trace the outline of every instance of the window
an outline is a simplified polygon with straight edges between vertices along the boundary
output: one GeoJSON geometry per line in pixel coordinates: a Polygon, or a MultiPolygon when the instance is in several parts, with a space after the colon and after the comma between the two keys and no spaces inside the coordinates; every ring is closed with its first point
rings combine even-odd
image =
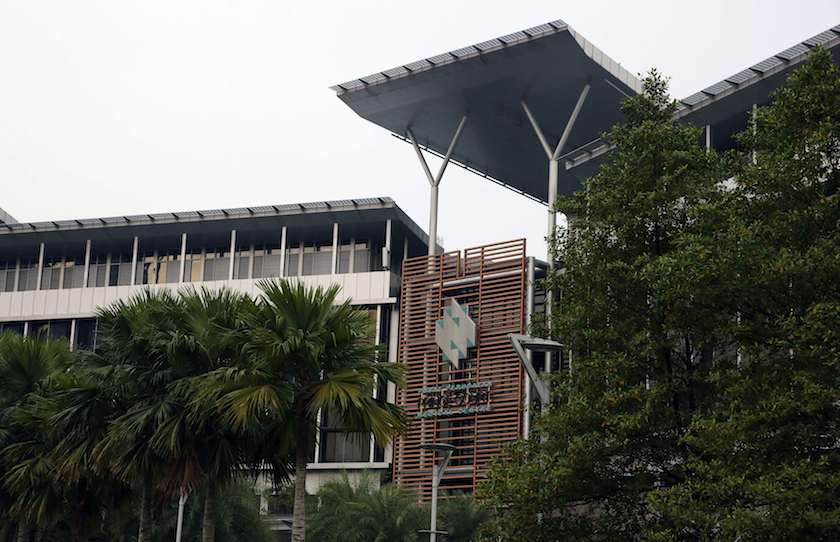
{"type": "Polygon", "coordinates": [[[184,282],[197,282],[203,280],[203,275],[204,263],[203,256],[201,252],[190,254],[188,254],[185,263],[185,267],[184,282]]]}
{"type": "Polygon", "coordinates": [[[249,270],[251,258],[251,248],[237,250],[234,260],[234,279],[246,279],[250,278],[249,274],[249,270]]]}
{"type": "Polygon", "coordinates": [[[37,279],[38,261],[36,260],[21,260],[19,274],[17,291],[22,291],[35,290],[36,288],[37,279]]]}
{"type": "Polygon", "coordinates": [[[285,276],[289,276],[291,277],[300,275],[301,251],[299,247],[289,248],[287,252],[285,270],[285,276]]]}
{"type": "Polygon", "coordinates": [[[205,255],[204,266],[204,272],[203,277],[205,281],[222,280],[228,280],[230,269],[230,253],[223,250],[210,251],[208,250],[205,255]]]}
{"type": "Polygon", "coordinates": [[[110,286],[127,285],[131,284],[132,272],[132,254],[112,254],[110,262],[110,271],[108,285],[110,286]]]}
{"type": "Polygon", "coordinates": [[[306,276],[311,275],[326,275],[331,274],[332,254],[332,245],[317,245],[304,248],[303,261],[303,268],[302,275],[306,276]]]}
{"type": "Polygon", "coordinates": [[[14,286],[16,270],[16,261],[0,261],[0,292],[10,292],[14,291],[14,286]]]}
{"type": "Polygon", "coordinates": [[[62,288],[79,288],[83,286],[84,276],[84,260],[69,259],[65,259],[63,266],[64,266],[62,288]]]}
{"type": "Polygon", "coordinates": [[[347,432],[340,417],[329,414],[328,410],[323,410],[322,414],[320,448],[320,462],[330,463],[335,462],[368,462],[370,458],[371,435],[366,432],[347,432]]]}
{"type": "Polygon", "coordinates": [[[92,350],[96,348],[96,342],[97,320],[92,318],[90,319],[77,319],[76,323],[75,342],[74,347],[79,349],[92,350]]]}
{"type": "Polygon", "coordinates": [[[19,322],[0,322],[0,334],[9,332],[11,333],[15,333],[19,335],[23,335],[24,329],[24,322],[17,321],[19,322]]]}
{"type": "Polygon", "coordinates": [[[281,269],[281,249],[279,245],[275,246],[266,245],[255,249],[254,254],[253,278],[264,278],[279,277],[281,269]]]}
{"type": "Polygon", "coordinates": [[[88,278],[87,287],[101,287],[106,285],[107,265],[107,257],[104,255],[92,255],[90,259],[88,273],[88,278]]]}

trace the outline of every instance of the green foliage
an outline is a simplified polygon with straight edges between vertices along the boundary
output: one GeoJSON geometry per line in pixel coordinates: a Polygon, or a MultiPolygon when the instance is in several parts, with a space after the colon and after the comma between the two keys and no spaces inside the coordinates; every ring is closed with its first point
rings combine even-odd
{"type": "MultiPolygon", "coordinates": [[[[418,535],[418,530],[429,529],[430,513],[428,505],[418,505],[416,497],[390,484],[380,486],[372,476],[363,474],[358,482],[352,482],[347,476],[324,484],[310,503],[311,519],[307,529],[307,537],[316,542],[408,542],[424,540],[427,535],[418,535]]],[[[442,539],[454,542],[466,542],[477,540],[479,531],[491,518],[490,510],[478,505],[470,496],[446,498],[439,503],[438,527],[450,533],[442,539]]]]}
{"type": "Polygon", "coordinates": [[[546,282],[558,304],[549,329],[569,347],[572,369],[557,378],[551,411],[539,417],[530,441],[517,443],[493,469],[481,493],[502,512],[494,530],[505,539],[555,540],[560,539],[750,540],[835,539],[840,535],[840,425],[840,361],[837,357],[840,292],[840,78],[828,52],[815,47],[810,58],[774,96],[771,106],[757,108],[755,127],[741,136],[744,149],[724,157],[699,148],[699,129],[671,121],[674,105],[667,97],[665,81],[654,71],[645,81],[643,94],[624,102],[626,121],[606,134],[618,148],[582,192],[557,204],[573,217],[571,232],[553,244],[564,269],[546,282]]]}

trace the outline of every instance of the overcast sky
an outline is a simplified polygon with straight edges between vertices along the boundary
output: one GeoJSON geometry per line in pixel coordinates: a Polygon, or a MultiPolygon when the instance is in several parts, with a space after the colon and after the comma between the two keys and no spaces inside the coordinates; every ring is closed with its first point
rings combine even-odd
{"type": "MultiPolygon", "coordinates": [[[[0,206],[22,221],[33,221],[389,195],[426,230],[429,187],[410,147],[354,114],[328,89],[329,85],[560,18],[635,74],[656,67],[672,78],[672,95],[682,98],[800,41],[840,23],[840,0],[689,1],[425,0],[421,2],[361,0],[328,2],[171,0],[164,2],[0,0],[0,206]]],[[[448,249],[526,236],[533,255],[543,252],[544,207],[458,168],[450,168],[442,182],[439,231],[448,249]]]]}

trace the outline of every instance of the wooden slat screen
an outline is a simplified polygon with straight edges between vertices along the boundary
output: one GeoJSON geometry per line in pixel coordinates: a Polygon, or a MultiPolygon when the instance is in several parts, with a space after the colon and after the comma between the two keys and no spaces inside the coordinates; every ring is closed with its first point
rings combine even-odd
{"type": "Polygon", "coordinates": [[[395,441],[393,469],[395,483],[417,493],[421,500],[429,500],[431,493],[431,470],[436,460],[435,453],[418,448],[421,443],[444,442],[455,445],[456,451],[441,485],[441,494],[473,491],[478,480],[484,476],[488,461],[499,453],[501,446],[520,437],[522,422],[523,370],[507,337],[509,333],[523,333],[525,320],[526,242],[522,239],[467,249],[463,253],[455,252],[408,259],[403,262],[402,274],[398,360],[405,365],[406,385],[397,395],[397,402],[406,410],[412,421],[409,430],[395,441]],[[445,384],[488,381],[492,382],[489,412],[424,419],[418,419],[421,388],[445,384]],[[452,297],[467,308],[477,327],[477,344],[457,370],[442,358],[434,339],[435,321],[441,317],[443,307],[452,297]]]}

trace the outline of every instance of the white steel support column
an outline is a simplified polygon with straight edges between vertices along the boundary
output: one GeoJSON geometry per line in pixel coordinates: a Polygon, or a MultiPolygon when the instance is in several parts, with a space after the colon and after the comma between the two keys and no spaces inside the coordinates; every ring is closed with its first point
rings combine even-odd
{"type": "MultiPolygon", "coordinates": [[[[531,325],[534,308],[535,267],[534,257],[527,258],[526,285],[525,330],[526,335],[531,333],[531,325]]],[[[529,435],[531,417],[530,413],[531,397],[531,383],[530,376],[525,371],[524,380],[524,402],[525,406],[523,414],[523,436],[527,439],[529,435]]],[[[532,361],[532,354],[530,350],[526,350],[527,360],[532,361]]]]}
{"type": "Polygon", "coordinates": [[[382,267],[386,270],[390,269],[391,255],[392,233],[392,223],[390,218],[386,220],[385,236],[385,240],[384,249],[382,255],[382,267]]]}
{"type": "Polygon", "coordinates": [[[332,253],[331,258],[331,270],[330,274],[335,276],[337,267],[338,259],[339,230],[339,223],[333,223],[332,253]]]}
{"type": "Polygon", "coordinates": [[[75,350],[76,334],[76,325],[77,319],[71,319],[70,331],[69,344],[71,351],[75,350]]]}
{"type": "Polygon", "coordinates": [[[467,121],[467,117],[465,114],[461,119],[451,140],[447,152],[436,176],[432,174],[413,133],[410,128],[407,131],[407,135],[413,146],[419,161],[430,184],[430,202],[429,235],[429,242],[428,255],[434,255],[437,251],[437,230],[438,208],[438,199],[439,185],[467,121]]]}
{"type": "Polygon", "coordinates": [[[297,276],[303,276],[303,272],[304,250],[304,241],[299,241],[299,253],[297,265],[297,276]]]}
{"type": "MultiPolygon", "coordinates": [[[[253,279],[254,262],[255,250],[255,245],[252,243],[249,248],[249,262],[248,266],[247,277],[243,278],[253,279]]],[[[242,278],[244,277],[239,277],[242,278]]]]}
{"type": "Polygon", "coordinates": [[[710,151],[712,147],[712,129],[711,125],[706,125],[704,131],[704,146],[706,151],[710,151]]]}
{"type": "Polygon", "coordinates": [[[182,233],[181,239],[180,260],[179,280],[178,281],[179,284],[184,282],[185,266],[186,257],[187,237],[187,233],[182,233]]]}
{"type": "Polygon", "coordinates": [[[133,239],[132,258],[132,266],[130,272],[130,285],[135,285],[138,256],[139,239],[136,235],[133,239]]]}
{"type": "Polygon", "coordinates": [[[280,275],[281,277],[285,276],[286,256],[286,243],[287,230],[285,225],[281,229],[281,236],[280,245],[281,243],[280,252],[280,275]]]}
{"type": "Polygon", "coordinates": [[[91,239],[87,239],[85,245],[84,268],[83,275],[83,279],[82,288],[86,288],[88,286],[90,261],[92,244],[91,239]]]}
{"type": "Polygon", "coordinates": [[[42,241],[39,246],[39,257],[36,278],[35,290],[40,290],[41,286],[42,276],[44,263],[45,249],[45,245],[42,241]]]}
{"type": "Polygon", "coordinates": [[[356,243],[355,242],[355,238],[350,238],[350,245],[348,267],[348,273],[352,275],[355,271],[355,248],[356,243]]]}
{"type": "Polygon", "coordinates": [[[230,259],[228,280],[232,280],[234,276],[234,270],[236,251],[236,229],[231,230],[230,251],[230,259]]]}
{"type": "MultiPolygon", "coordinates": [[[[557,198],[559,163],[560,156],[566,144],[590,90],[590,84],[586,83],[582,90],[560,138],[555,147],[551,147],[538,122],[523,99],[521,105],[530,123],[546,154],[549,164],[548,189],[548,221],[547,236],[550,240],[556,233],[556,214],[555,203],[557,198]]],[[[554,258],[549,247],[548,262],[550,269],[554,269],[554,258]]]]}

